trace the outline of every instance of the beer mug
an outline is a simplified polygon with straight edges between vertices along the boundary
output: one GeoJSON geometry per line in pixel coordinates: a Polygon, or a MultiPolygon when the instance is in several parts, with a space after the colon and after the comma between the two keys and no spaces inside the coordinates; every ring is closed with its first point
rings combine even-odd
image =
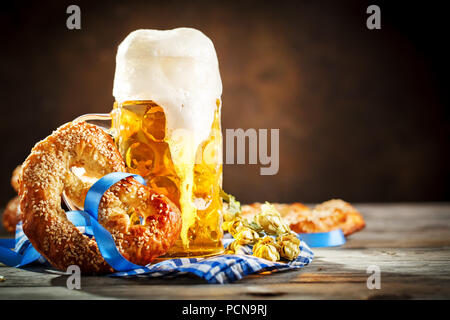
{"type": "MultiPolygon", "coordinates": [[[[220,189],[222,185],[222,137],[220,119],[220,100],[217,100],[216,110],[214,115],[214,119],[208,139],[201,143],[196,151],[193,169],[192,181],[180,181],[187,178],[186,174],[180,177],[173,163],[170,149],[165,136],[166,118],[164,108],[152,101],[128,101],[121,103],[115,103],[112,112],[108,114],[88,114],[80,116],[75,120],[102,122],[109,122],[99,125],[112,136],[125,162],[128,171],[142,176],[150,188],[166,196],[181,209],[182,217],[186,214],[182,205],[181,190],[182,186],[192,183],[191,192],[183,198],[191,199],[194,206],[194,212],[189,212],[193,217],[184,217],[183,221],[194,221],[191,225],[183,231],[180,237],[168,253],[167,257],[198,256],[205,256],[217,254],[223,251],[222,240],[223,233],[221,228],[223,204],[220,195],[220,189]]],[[[78,209],[65,197],[66,204],[72,209],[78,209]]],[[[139,221],[139,217],[130,217],[130,221],[139,221]]],[[[190,170],[189,164],[185,166],[190,170]]]]}
{"type": "MultiPolygon", "coordinates": [[[[215,50],[211,40],[198,30],[187,28],[180,28],[172,30],[137,30],[128,35],[120,45],[117,54],[113,93],[116,101],[110,114],[89,114],[81,116],[76,120],[109,122],[102,126],[113,138],[126,164],[128,171],[143,176],[149,187],[166,196],[179,207],[182,215],[182,230],[179,238],[169,251],[166,257],[201,256],[215,255],[223,251],[222,239],[223,233],[221,228],[223,207],[220,191],[222,184],[222,161],[221,100],[222,87],[215,50]]],[[[139,221],[139,217],[129,217],[134,221],[139,221]]]]}

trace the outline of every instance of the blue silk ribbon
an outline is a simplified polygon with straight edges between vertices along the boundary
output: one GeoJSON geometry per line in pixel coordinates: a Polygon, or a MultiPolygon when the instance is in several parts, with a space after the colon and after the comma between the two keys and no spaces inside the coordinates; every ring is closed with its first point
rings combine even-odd
{"type": "Polygon", "coordinates": [[[32,246],[29,242],[23,246],[21,252],[13,251],[15,246],[15,239],[0,239],[0,261],[6,265],[16,267],[20,267],[28,264],[39,259],[41,256],[32,246]]]}
{"type": "Polygon", "coordinates": [[[311,247],[326,247],[339,246],[345,244],[346,239],[341,229],[337,229],[329,232],[317,233],[299,233],[298,238],[303,241],[311,247]]]}

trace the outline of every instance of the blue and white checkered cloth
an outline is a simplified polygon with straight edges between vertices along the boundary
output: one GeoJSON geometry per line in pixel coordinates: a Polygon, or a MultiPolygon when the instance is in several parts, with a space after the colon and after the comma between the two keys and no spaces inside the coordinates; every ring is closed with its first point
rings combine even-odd
{"type": "MultiPolygon", "coordinates": [[[[306,243],[301,240],[300,247],[301,251],[296,260],[288,262],[274,262],[259,258],[248,254],[220,255],[207,258],[183,258],[166,260],[141,269],[137,269],[127,272],[118,272],[111,275],[114,276],[127,276],[144,275],[149,277],[176,276],[189,273],[193,274],[205,280],[209,283],[217,284],[221,284],[233,282],[251,274],[264,271],[285,270],[296,269],[301,268],[309,264],[313,258],[313,253],[306,243]]],[[[248,246],[245,249],[251,254],[251,247],[248,246]]],[[[226,243],[230,241],[223,241],[226,243]]]]}
{"type": "MultiPolygon", "coordinates": [[[[115,277],[133,277],[133,276],[154,278],[155,277],[174,277],[187,274],[193,274],[213,284],[221,284],[233,282],[251,274],[264,271],[287,270],[302,268],[312,262],[314,254],[305,242],[301,241],[300,246],[301,251],[296,260],[288,262],[274,262],[252,256],[250,246],[244,247],[244,252],[250,254],[221,255],[205,258],[180,258],[167,260],[134,270],[123,272],[117,272],[109,275],[115,277]]],[[[16,242],[15,251],[20,252],[25,247],[30,244],[28,239],[24,233],[20,223],[16,229],[16,242]]],[[[228,245],[233,239],[224,239],[224,246],[228,245]]],[[[46,263],[45,259],[41,256],[38,261],[40,263],[46,263]]]]}

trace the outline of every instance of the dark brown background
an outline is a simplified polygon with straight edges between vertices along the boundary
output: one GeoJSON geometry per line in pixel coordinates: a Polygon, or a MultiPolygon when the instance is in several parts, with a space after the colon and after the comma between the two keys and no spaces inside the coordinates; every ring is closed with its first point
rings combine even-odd
{"type": "Polygon", "coordinates": [[[25,159],[34,143],[48,135],[54,128],[84,113],[110,111],[113,102],[112,91],[116,47],[128,33],[139,28],[169,29],[182,26],[197,27],[213,40],[218,54],[224,89],[222,128],[280,128],[280,170],[276,176],[259,176],[259,166],[225,165],[224,170],[224,188],[244,202],[260,200],[318,202],[337,196],[353,202],[370,201],[449,201],[449,122],[447,77],[448,71],[448,50],[443,46],[448,39],[445,27],[445,11],[435,2],[415,6],[409,2],[397,2],[396,6],[388,2],[324,1],[281,1],[273,2],[251,1],[161,1],[61,2],[56,4],[21,1],[17,3],[2,3],[0,22],[2,49],[0,54],[2,115],[1,119],[2,155],[0,159],[0,206],[14,194],[9,185],[10,171],[25,159]],[[76,3],[82,8],[82,30],[70,31],[66,28],[66,6],[76,3]],[[370,31],[365,26],[367,5],[379,3],[382,13],[382,30],[370,31]]]}

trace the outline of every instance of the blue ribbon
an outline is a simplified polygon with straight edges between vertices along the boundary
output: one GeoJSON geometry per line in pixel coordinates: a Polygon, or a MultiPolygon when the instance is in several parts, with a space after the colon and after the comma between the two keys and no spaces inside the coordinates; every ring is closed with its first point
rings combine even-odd
{"type": "Polygon", "coordinates": [[[146,184],[144,179],[139,175],[120,172],[114,172],[104,176],[95,183],[89,190],[86,196],[84,204],[84,211],[88,212],[95,220],[98,220],[98,209],[101,199],[106,191],[113,185],[121,180],[131,176],[135,178],[139,182],[144,185],[146,184]]]}
{"type": "Polygon", "coordinates": [[[0,239],[0,262],[1,262],[9,266],[20,267],[28,264],[39,259],[41,256],[34,248],[29,241],[29,240],[22,244],[20,247],[16,248],[16,243],[15,239],[0,239]]]}
{"type": "MultiPolygon", "coordinates": [[[[104,176],[91,186],[86,196],[84,206],[85,211],[69,211],[65,213],[67,217],[76,227],[83,228],[84,234],[94,237],[97,243],[100,252],[107,263],[117,271],[125,271],[142,268],[142,266],[134,264],[123,257],[116,246],[113,238],[109,232],[98,221],[98,210],[101,198],[106,191],[113,185],[121,180],[131,176],[141,183],[145,185],[145,181],[142,177],[138,175],[120,172],[115,172],[104,176]]],[[[15,239],[0,239],[0,262],[10,266],[18,267],[23,266],[39,259],[41,256],[33,247],[29,241],[20,246],[13,251],[15,244],[15,239]]]]}
{"type": "Polygon", "coordinates": [[[299,233],[298,238],[306,243],[311,247],[326,247],[339,246],[345,244],[346,239],[341,229],[337,229],[329,232],[317,233],[299,233]]]}

